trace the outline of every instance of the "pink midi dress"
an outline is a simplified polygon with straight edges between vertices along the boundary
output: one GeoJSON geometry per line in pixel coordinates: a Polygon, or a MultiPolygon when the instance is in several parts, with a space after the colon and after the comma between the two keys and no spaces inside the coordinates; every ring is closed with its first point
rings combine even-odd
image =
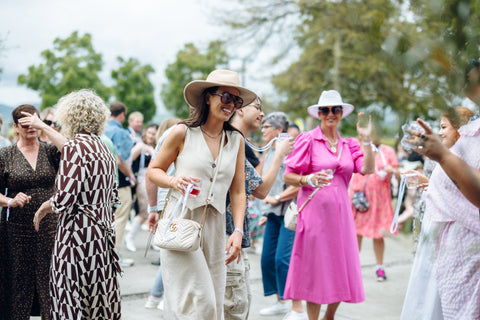
{"type": "Polygon", "coordinates": [[[354,192],[359,192],[365,190],[366,196],[370,205],[369,209],[365,212],[361,212],[352,207],[357,234],[363,236],[374,239],[383,238],[390,233],[390,228],[394,215],[393,207],[392,207],[390,175],[382,176],[380,173],[384,170],[387,165],[394,167],[399,165],[395,152],[390,146],[380,145],[379,150],[375,157],[376,172],[370,175],[354,174],[351,180],[349,192],[350,200],[353,196],[354,192]]]}
{"type": "MultiPolygon", "coordinates": [[[[311,131],[305,132],[297,137],[293,152],[283,161],[287,167],[285,174],[292,172],[304,175],[320,171],[328,168],[336,170],[331,184],[319,190],[298,216],[296,233],[285,290],[285,299],[304,300],[318,304],[328,304],[341,301],[353,303],[358,303],[365,300],[357,240],[355,227],[350,200],[348,194],[348,186],[352,173],[361,171],[363,163],[363,152],[358,141],[352,137],[343,139],[338,135],[338,153],[343,145],[343,150],[339,161],[336,154],[331,151],[321,129],[317,127],[311,131]]],[[[298,208],[304,202],[314,189],[310,186],[301,187],[297,200],[298,208]]]]}

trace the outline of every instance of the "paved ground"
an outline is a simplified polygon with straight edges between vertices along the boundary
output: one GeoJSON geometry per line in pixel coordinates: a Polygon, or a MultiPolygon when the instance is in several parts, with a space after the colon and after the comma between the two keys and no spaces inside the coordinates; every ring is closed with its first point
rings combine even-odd
{"type": "MultiPolygon", "coordinates": [[[[388,280],[382,284],[375,281],[375,261],[372,246],[372,240],[364,239],[361,255],[362,270],[366,297],[366,301],[359,304],[342,303],[338,309],[336,319],[375,320],[391,320],[399,318],[408,281],[413,257],[411,253],[412,244],[411,235],[402,235],[386,238],[386,246],[385,263],[388,280]]],[[[148,236],[147,231],[141,231],[137,239],[137,246],[139,250],[135,253],[128,252],[123,249],[121,253],[126,257],[135,258],[135,266],[126,269],[124,275],[120,280],[122,296],[122,312],[124,320],[148,319],[163,319],[162,311],[155,309],[151,310],[143,308],[158,268],[149,263],[157,257],[157,252],[149,251],[146,259],[143,255],[148,236]]],[[[280,320],[284,316],[259,316],[259,310],[275,302],[275,297],[264,297],[260,267],[260,257],[258,253],[250,252],[251,270],[251,281],[253,298],[250,319],[255,320],[280,320]]],[[[326,311],[324,306],[322,311],[326,311]]]]}

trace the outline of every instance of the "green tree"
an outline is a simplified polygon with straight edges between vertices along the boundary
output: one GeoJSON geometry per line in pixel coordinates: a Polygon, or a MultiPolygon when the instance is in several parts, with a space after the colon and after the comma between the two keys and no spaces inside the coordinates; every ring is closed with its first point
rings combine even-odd
{"type": "Polygon", "coordinates": [[[161,95],[163,101],[166,108],[174,113],[178,118],[187,118],[189,115],[189,108],[183,97],[183,90],[186,84],[197,79],[205,79],[210,72],[221,67],[225,67],[228,63],[228,57],[224,47],[224,43],[220,41],[214,41],[209,43],[205,53],[202,53],[194,44],[190,43],[186,44],[184,48],[177,53],[176,61],[168,65],[165,71],[168,82],[162,86],[161,95]]]}
{"type": "MultiPolygon", "coordinates": [[[[435,110],[451,104],[458,98],[459,79],[463,69],[456,67],[455,60],[464,63],[465,59],[459,59],[459,52],[469,52],[470,56],[478,50],[479,25],[477,21],[480,5],[479,1],[457,0],[453,1],[441,0],[413,0],[409,8],[400,0],[373,0],[361,1],[353,0],[331,1],[293,0],[238,0],[234,11],[240,12],[240,23],[225,22],[238,31],[234,36],[247,35],[263,43],[280,33],[283,38],[293,40],[300,53],[299,57],[284,71],[274,76],[272,82],[283,100],[279,108],[295,115],[306,116],[305,107],[316,102],[321,91],[327,89],[338,89],[345,100],[354,104],[358,110],[374,110],[377,118],[383,118],[385,110],[390,109],[399,115],[400,123],[417,116],[436,116],[435,110]]],[[[272,62],[277,62],[291,45],[289,40],[284,47],[277,49],[280,54],[272,62]]],[[[345,122],[350,129],[354,128],[355,117],[348,117],[345,122]]]]}
{"type": "Polygon", "coordinates": [[[133,58],[126,60],[121,57],[116,58],[120,64],[119,69],[111,71],[111,76],[116,82],[112,89],[115,99],[123,102],[128,108],[128,112],[139,111],[144,115],[144,120],[147,124],[154,116],[156,111],[156,107],[154,99],[154,87],[149,78],[149,75],[155,72],[154,68],[150,65],[141,65],[137,59],[133,58]]]}
{"type": "Polygon", "coordinates": [[[28,73],[19,75],[17,83],[26,85],[29,88],[38,91],[42,100],[41,109],[55,104],[60,97],[72,91],[84,88],[89,88],[95,90],[106,102],[110,95],[110,89],[103,84],[98,75],[103,67],[102,55],[96,52],[92,46],[91,35],[87,33],[80,37],[76,30],[68,38],[64,39],[58,38],[54,40],[54,46],[53,50],[45,50],[40,54],[45,61],[37,66],[32,65],[28,69],[28,73]]]}

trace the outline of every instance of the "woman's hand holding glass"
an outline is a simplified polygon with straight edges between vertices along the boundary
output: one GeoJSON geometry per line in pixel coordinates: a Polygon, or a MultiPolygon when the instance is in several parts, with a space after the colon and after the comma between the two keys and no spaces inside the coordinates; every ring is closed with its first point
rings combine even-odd
{"type": "Polygon", "coordinates": [[[275,147],[277,153],[278,151],[279,153],[282,157],[283,158],[290,154],[293,150],[294,143],[293,139],[289,138],[290,139],[284,139],[278,140],[277,139],[275,147]]]}
{"type": "Polygon", "coordinates": [[[405,140],[408,143],[414,145],[413,151],[425,155],[431,159],[435,161],[440,162],[443,156],[449,154],[448,150],[438,137],[429,126],[429,125],[419,118],[417,121],[419,125],[424,129],[424,133],[420,131],[416,130],[409,130],[408,133],[413,137],[405,140]]]}
{"type": "Polygon", "coordinates": [[[429,184],[429,178],[415,170],[408,170],[402,173],[403,174],[416,174],[418,180],[417,181],[416,188],[422,188],[425,190],[426,190],[429,184]]]}
{"type": "Polygon", "coordinates": [[[170,177],[169,184],[170,188],[176,189],[182,193],[182,195],[186,195],[185,194],[186,189],[190,183],[197,187],[197,190],[201,185],[201,179],[196,177],[181,175],[179,176],[174,176],[170,177]]]}
{"type": "Polygon", "coordinates": [[[324,187],[330,185],[333,179],[333,170],[331,169],[325,169],[320,171],[313,174],[309,175],[308,180],[309,184],[313,187],[324,187]]]}

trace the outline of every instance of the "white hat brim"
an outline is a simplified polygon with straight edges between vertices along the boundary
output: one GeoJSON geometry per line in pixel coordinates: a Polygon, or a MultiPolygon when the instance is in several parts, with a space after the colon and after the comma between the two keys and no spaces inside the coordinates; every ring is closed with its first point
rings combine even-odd
{"type": "MultiPolygon", "coordinates": [[[[309,106],[307,110],[309,114],[313,117],[317,119],[319,119],[318,110],[319,107],[325,107],[328,105],[322,105],[317,104],[309,106]]],[[[352,113],[354,109],[354,106],[350,104],[346,104],[345,103],[341,104],[343,110],[342,119],[346,117],[352,113]]]]}
{"type": "Polygon", "coordinates": [[[208,88],[219,86],[220,87],[231,87],[235,88],[239,91],[239,95],[243,100],[243,106],[246,106],[253,102],[257,97],[257,94],[252,91],[241,86],[217,82],[213,82],[202,80],[194,80],[186,85],[184,91],[184,97],[187,103],[194,108],[198,108],[202,103],[202,93],[208,88]]]}

